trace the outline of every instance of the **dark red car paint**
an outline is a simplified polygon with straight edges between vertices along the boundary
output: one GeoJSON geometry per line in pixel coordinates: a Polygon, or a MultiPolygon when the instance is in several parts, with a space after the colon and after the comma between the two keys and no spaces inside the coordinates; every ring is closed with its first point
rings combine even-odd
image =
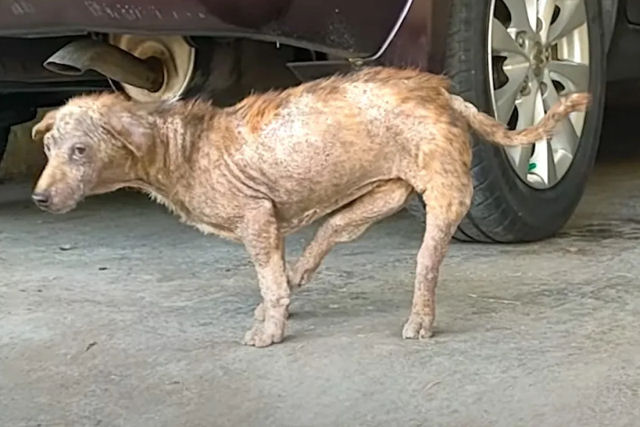
{"type": "Polygon", "coordinates": [[[449,4],[448,0],[414,0],[404,20],[404,12],[410,0],[146,0],[0,0],[0,37],[69,35],[89,32],[171,34],[246,37],[279,42],[326,52],[345,58],[366,58],[377,54],[392,40],[383,57],[385,63],[420,66],[438,70],[442,51],[444,31],[439,31],[447,22],[449,4]],[[394,32],[399,21],[403,24],[394,32]]]}

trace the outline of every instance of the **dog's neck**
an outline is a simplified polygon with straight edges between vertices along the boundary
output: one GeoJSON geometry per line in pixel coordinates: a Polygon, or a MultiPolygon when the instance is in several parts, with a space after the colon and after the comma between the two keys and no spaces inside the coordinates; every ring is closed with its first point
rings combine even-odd
{"type": "Polygon", "coordinates": [[[190,191],[193,181],[193,167],[198,157],[205,155],[213,163],[217,154],[216,140],[212,140],[220,129],[227,127],[224,118],[220,117],[220,110],[205,103],[193,102],[180,102],[169,108],[141,112],[139,118],[152,127],[151,140],[146,143],[142,152],[131,159],[130,175],[133,181],[129,186],[136,187],[150,194],[173,210],[179,209],[183,201],[183,195],[190,191]]]}
{"type": "Polygon", "coordinates": [[[198,138],[189,131],[183,119],[173,117],[169,119],[156,118],[157,126],[153,133],[152,140],[139,155],[134,158],[133,170],[136,181],[142,184],[144,190],[149,191],[170,199],[182,187],[189,184],[191,171],[188,165],[190,159],[198,148],[199,142],[198,138]]]}

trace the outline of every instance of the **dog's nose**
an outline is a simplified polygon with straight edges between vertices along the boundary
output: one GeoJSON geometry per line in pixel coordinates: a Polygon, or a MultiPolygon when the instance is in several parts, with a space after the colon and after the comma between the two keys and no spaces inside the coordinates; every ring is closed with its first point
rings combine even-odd
{"type": "Polygon", "coordinates": [[[50,200],[50,196],[48,193],[44,192],[35,192],[32,194],[32,198],[35,204],[41,207],[45,207],[49,204],[50,200]]]}

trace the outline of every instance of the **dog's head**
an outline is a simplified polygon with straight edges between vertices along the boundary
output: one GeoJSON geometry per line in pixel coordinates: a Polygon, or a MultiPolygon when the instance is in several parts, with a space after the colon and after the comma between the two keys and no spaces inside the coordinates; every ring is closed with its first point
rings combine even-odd
{"type": "Polygon", "coordinates": [[[48,112],[32,130],[32,137],[35,141],[43,143],[48,162],[38,181],[32,196],[33,200],[40,208],[55,213],[63,213],[72,210],[85,196],[107,192],[126,186],[128,182],[134,179],[133,172],[135,161],[150,142],[152,137],[151,128],[142,117],[132,112],[132,106],[120,95],[77,96],[59,109],[48,112]]]}

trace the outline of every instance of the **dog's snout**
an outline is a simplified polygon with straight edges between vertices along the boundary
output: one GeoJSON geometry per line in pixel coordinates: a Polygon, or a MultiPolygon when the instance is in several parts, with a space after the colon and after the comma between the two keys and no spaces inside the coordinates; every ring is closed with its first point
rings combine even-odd
{"type": "Polygon", "coordinates": [[[41,207],[45,207],[49,205],[50,201],[50,194],[47,192],[34,192],[32,195],[32,199],[37,206],[41,207]]]}

